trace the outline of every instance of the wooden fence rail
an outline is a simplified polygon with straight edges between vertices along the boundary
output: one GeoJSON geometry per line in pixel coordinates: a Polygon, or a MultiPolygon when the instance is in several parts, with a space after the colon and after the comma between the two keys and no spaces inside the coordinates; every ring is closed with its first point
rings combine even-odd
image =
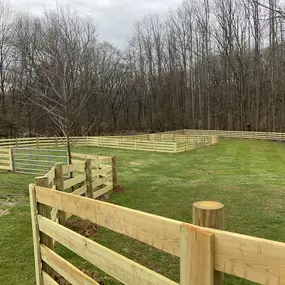
{"type": "MultiPolygon", "coordinates": [[[[82,159],[87,158],[84,160],[79,160],[76,162],[69,165],[57,164],[44,176],[38,177],[35,178],[36,185],[58,190],[71,192],[74,195],[80,196],[84,195],[89,198],[97,198],[112,190],[117,184],[117,178],[116,157],[98,156],[84,154],[72,153],[72,156],[82,159]]],[[[71,214],[61,211],[56,208],[52,208],[50,211],[52,221],[59,221],[62,225],[71,214]]]]}
{"type": "Polygon", "coordinates": [[[229,138],[239,138],[248,139],[265,140],[280,141],[284,141],[285,139],[285,135],[284,133],[272,132],[265,132],[245,131],[233,131],[213,130],[202,130],[186,129],[180,131],[180,134],[184,135],[198,135],[196,136],[203,135],[216,135],[220,137],[229,138]]]}
{"type": "Polygon", "coordinates": [[[96,198],[110,191],[117,184],[117,180],[116,157],[99,156],[84,154],[72,153],[72,157],[78,159],[74,163],[67,165],[58,164],[54,167],[44,176],[35,178],[38,179],[45,179],[46,181],[45,185],[50,188],[54,188],[61,191],[71,191],[75,195],[85,195],[91,198],[96,198]]]}
{"type": "Polygon", "coordinates": [[[12,152],[11,149],[4,148],[0,148],[0,169],[9,170],[13,170],[12,152]]]}
{"type": "Polygon", "coordinates": [[[115,232],[120,233],[171,254],[180,257],[181,278],[180,285],[214,285],[215,270],[243,278],[260,284],[285,285],[285,244],[278,242],[247,236],[210,228],[205,228],[182,222],[91,199],[38,186],[30,185],[30,194],[37,284],[57,284],[42,266],[43,261],[73,284],[99,284],[85,275],[43,243],[40,237],[40,232],[60,243],[97,267],[124,284],[135,285],[147,284],[160,285],[173,285],[177,283],[121,255],[58,224],[42,214],[38,209],[42,205],[54,208],[88,220],[115,232]]]}

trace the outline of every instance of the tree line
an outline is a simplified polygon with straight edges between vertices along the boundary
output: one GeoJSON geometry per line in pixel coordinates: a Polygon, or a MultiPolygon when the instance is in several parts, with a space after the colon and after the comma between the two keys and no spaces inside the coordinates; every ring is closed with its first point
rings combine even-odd
{"type": "Polygon", "coordinates": [[[47,135],[83,135],[108,134],[123,131],[164,131],[185,128],[217,129],[230,130],[285,131],[285,49],[284,42],[285,15],[280,2],[276,0],[201,0],[185,1],[176,11],[169,11],[166,18],[151,14],[135,24],[131,40],[123,50],[107,42],[99,42],[96,26],[92,20],[83,18],[69,8],[59,7],[52,11],[45,11],[44,15],[39,17],[13,10],[6,0],[0,0],[0,136],[5,137],[47,135]]]}

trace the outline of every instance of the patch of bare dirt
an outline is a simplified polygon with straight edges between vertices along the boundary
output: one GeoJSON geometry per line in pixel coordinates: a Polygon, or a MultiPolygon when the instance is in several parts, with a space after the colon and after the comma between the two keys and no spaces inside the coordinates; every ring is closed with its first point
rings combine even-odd
{"type": "Polygon", "coordinates": [[[108,200],[110,196],[109,194],[104,194],[96,198],[97,200],[104,201],[108,200]]]}
{"type": "Polygon", "coordinates": [[[121,185],[115,185],[113,189],[113,192],[119,193],[124,192],[127,190],[121,185]]]}
{"type": "Polygon", "coordinates": [[[16,195],[0,197],[0,207],[2,206],[6,206],[10,207],[14,206],[18,203],[23,199],[26,197],[22,194],[14,194],[16,195]]]}
{"type": "Polygon", "coordinates": [[[5,209],[0,209],[0,216],[8,215],[9,214],[9,210],[5,209]]]}
{"type": "Polygon", "coordinates": [[[88,238],[94,237],[98,231],[100,227],[98,225],[91,222],[87,220],[76,218],[71,218],[66,221],[65,226],[70,229],[88,238]]]}

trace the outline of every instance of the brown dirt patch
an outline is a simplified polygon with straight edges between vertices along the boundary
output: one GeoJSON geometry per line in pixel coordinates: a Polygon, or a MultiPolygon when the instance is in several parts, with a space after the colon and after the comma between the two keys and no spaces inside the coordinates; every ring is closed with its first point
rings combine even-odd
{"type": "Polygon", "coordinates": [[[6,210],[0,209],[0,216],[8,215],[9,214],[9,210],[5,209],[6,210]]]}
{"type": "Polygon", "coordinates": [[[78,218],[71,218],[66,221],[65,226],[70,229],[88,238],[94,237],[99,229],[100,227],[97,225],[87,220],[82,219],[78,218]]]}
{"type": "Polygon", "coordinates": [[[127,190],[121,185],[115,185],[113,189],[113,192],[119,193],[124,192],[127,190]]]}

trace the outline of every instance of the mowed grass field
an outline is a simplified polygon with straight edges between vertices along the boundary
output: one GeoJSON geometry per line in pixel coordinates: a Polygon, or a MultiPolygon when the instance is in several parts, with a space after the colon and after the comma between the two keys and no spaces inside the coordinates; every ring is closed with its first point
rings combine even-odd
{"type": "MultiPolygon", "coordinates": [[[[107,155],[117,154],[118,175],[119,183],[127,190],[122,193],[112,193],[107,201],[131,208],[187,222],[192,222],[192,203],[201,200],[214,200],[226,204],[226,230],[259,237],[285,242],[285,208],[284,204],[285,192],[285,144],[271,142],[244,140],[221,140],[220,144],[202,149],[179,154],[163,154],[102,148],[84,147],[75,149],[76,152],[107,155]]],[[[28,193],[28,184],[33,181],[33,176],[0,172],[0,285],[21,284],[34,284],[34,267],[28,193]]],[[[128,238],[105,229],[100,228],[94,239],[101,244],[154,270],[175,281],[179,282],[179,259],[128,238]]],[[[65,258],[77,266],[85,269],[97,276],[97,280],[111,285],[120,283],[102,273],[88,263],[63,247],[57,245],[56,250],[65,258]]],[[[225,276],[224,284],[231,285],[245,285],[253,283],[231,276],[225,276]]]]}

